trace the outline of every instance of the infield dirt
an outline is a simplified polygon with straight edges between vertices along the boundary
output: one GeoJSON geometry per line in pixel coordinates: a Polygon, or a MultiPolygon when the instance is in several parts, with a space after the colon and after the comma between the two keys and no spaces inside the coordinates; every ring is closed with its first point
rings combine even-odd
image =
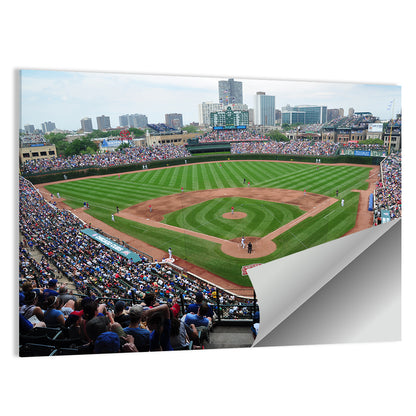
{"type": "MultiPolygon", "coordinates": [[[[276,250],[276,246],[272,240],[306,218],[317,214],[334,203],[338,202],[338,199],[312,193],[282,189],[268,188],[227,188],[214,190],[187,192],[156,198],[130,207],[114,215],[155,227],[170,229],[211,241],[219,243],[223,252],[233,257],[253,259],[268,255],[276,250]],[[160,222],[167,213],[171,212],[212,199],[223,197],[243,197],[295,205],[306,213],[262,238],[245,236],[245,243],[253,242],[253,251],[250,255],[247,250],[241,247],[241,239],[225,240],[219,238],[172,226],[160,222]],[[152,206],[151,213],[148,205],[152,206]]],[[[89,215],[87,209],[83,208],[73,209],[66,204],[64,199],[56,199],[58,208],[63,208],[72,212],[86,223],[120,239],[135,248],[150,255],[159,261],[168,256],[167,252],[132,237],[89,215]]],[[[368,179],[369,186],[367,191],[356,190],[360,195],[355,226],[346,235],[371,227],[373,222],[372,212],[368,210],[368,197],[374,190],[379,179],[379,166],[373,166],[368,179]]],[[[236,284],[175,256],[175,264],[218,286],[241,296],[253,296],[253,289],[236,284]]],[[[47,201],[50,194],[44,187],[50,184],[46,183],[36,186],[47,201]]],[[[234,212],[234,214],[226,213],[228,216],[245,214],[234,212]]]]}

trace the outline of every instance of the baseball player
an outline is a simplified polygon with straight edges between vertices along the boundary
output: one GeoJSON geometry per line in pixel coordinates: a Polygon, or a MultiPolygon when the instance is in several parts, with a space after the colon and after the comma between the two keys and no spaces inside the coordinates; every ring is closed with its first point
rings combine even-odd
{"type": "Polygon", "coordinates": [[[252,252],[252,244],[250,241],[248,244],[248,253],[251,254],[252,252]]]}

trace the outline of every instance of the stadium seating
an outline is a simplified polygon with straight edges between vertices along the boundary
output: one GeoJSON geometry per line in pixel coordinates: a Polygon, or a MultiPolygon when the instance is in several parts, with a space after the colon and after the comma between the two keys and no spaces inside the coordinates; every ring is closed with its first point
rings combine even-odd
{"type": "Polygon", "coordinates": [[[54,346],[50,345],[31,343],[27,343],[19,347],[19,356],[22,357],[28,357],[51,356],[56,355],[58,351],[54,346]]]}
{"type": "MultiPolygon", "coordinates": [[[[133,263],[80,232],[85,224],[69,211],[59,209],[47,202],[27,179],[19,177],[19,230],[22,238],[19,247],[19,283],[21,287],[27,282],[32,283],[33,289],[41,293],[51,279],[63,276],[73,284],[77,299],[90,299],[107,305],[107,309],[113,309],[117,300],[124,300],[128,306],[143,302],[144,295],[149,292],[157,293],[156,301],[160,304],[166,303],[170,305],[176,298],[181,305],[182,315],[188,304],[193,303],[197,293],[202,292],[219,320],[252,320],[255,304],[250,300],[236,298],[233,294],[220,290],[212,285],[189,275],[185,277],[174,267],[156,262],[151,263],[144,256],[139,263],[133,263]],[[40,259],[35,259],[34,253],[40,253],[40,259]],[[116,272],[119,278],[114,278],[116,272]]],[[[19,338],[20,356],[85,354],[91,352],[91,347],[78,337],[70,337],[65,328],[35,328],[28,333],[21,333],[19,338]]],[[[268,153],[330,155],[337,151],[337,145],[308,140],[278,143],[259,140],[258,136],[251,138],[236,134],[235,138],[242,141],[232,142],[233,153],[268,153]]],[[[173,146],[164,146],[159,149],[133,150],[128,149],[123,155],[106,155],[95,160],[91,155],[50,162],[56,165],[26,164],[27,171],[38,171],[73,166],[87,166],[92,163],[114,164],[128,163],[138,157],[153,159],[159,158],[182,157],[187,154],[185,148],[173,146]]],[[[382,177],[375,193],[374,209],[376,222],[381,209],[388,209],[392,219],[401,216],[401,154],[395,154],[387,158],[382,164],[382,177]]],[[[200,331],[199,344],[209,341],[209,332],[205,334],[205,340],[200,331]]]]}

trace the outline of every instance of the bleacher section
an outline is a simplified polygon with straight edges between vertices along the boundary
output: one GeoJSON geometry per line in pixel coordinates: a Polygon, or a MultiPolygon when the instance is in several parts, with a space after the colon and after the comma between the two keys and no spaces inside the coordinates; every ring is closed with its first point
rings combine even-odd
{"type": "Polygon", "coordinates": [[[176,130],[170,127],[163,123],[159,123],[157,124],[147,124],[147,127],[157,133],[166,133],[175,132],[176,130]]]}

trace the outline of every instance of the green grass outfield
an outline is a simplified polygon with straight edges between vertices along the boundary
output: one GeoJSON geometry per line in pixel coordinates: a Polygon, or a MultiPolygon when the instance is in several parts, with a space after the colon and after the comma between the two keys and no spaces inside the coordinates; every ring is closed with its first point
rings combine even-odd
{"type": "MultiPolygon", "coordinates": [[[[366,180],[372,167],[351,166],[330,166],[309,164],[254,161],[223,162],[187,165],[163,169],[145,170],[139,172],[112,176],[82,179],[47,186],[48,192],[59,193],[73,209],[82,207],[85,200],[90,205],[89,214],[119,230],[165,251],[171,246],[175,255],[238,284],[251,287],[248,277],[241,276],[241,266],[253,263],[264,263],[340,237],[354,226],[359,198],[359,194],[351,189],[364,190],[368,187],[366,180]],[[333,197],[338,188],[339,199],[344,198],[346,205],[334,204],[314,217],[308,218],[275,239],[277,250],[268,256],[250,259],[237,259],[224,254],[218,244],[170,230],[158,229],[119,217],[112,223],[111,214],[116,212],[116,205],[121,209],[161,196],[183,192],[209,189],[246,187],[248,181],[252,187],[280,188],[311,192],[333,197]]],[[[183,220],[188,222],[187,228],[195,226],[200,230],[207,221],[211,221],[209,213],[204,214],[199,223],[195,224],[197,216],[189,206],[189,212],[174,213],[166,221],[176,221],[178,226],[183,220]]],[[[240,236],[242,232],[235,223],[241,220],[225,220],[229,232],[234,226],[236,235],[240,236]]],[[[250,217],[252,210],[244,207],[246,201],[240,201],[239,211],[247,210],[250,217]]],[[[252,225],[252,232],[246,228],[246,235],[255,235],[256,221],[252,225]]],[[[218,215],[215,210],[211,205],[212,215],[218,215]]],[[[264,201],[260,202],[265,205],[270,203],[264,201]]],[[[294,211],[291,215],[300,215],[294,211]]]]}

